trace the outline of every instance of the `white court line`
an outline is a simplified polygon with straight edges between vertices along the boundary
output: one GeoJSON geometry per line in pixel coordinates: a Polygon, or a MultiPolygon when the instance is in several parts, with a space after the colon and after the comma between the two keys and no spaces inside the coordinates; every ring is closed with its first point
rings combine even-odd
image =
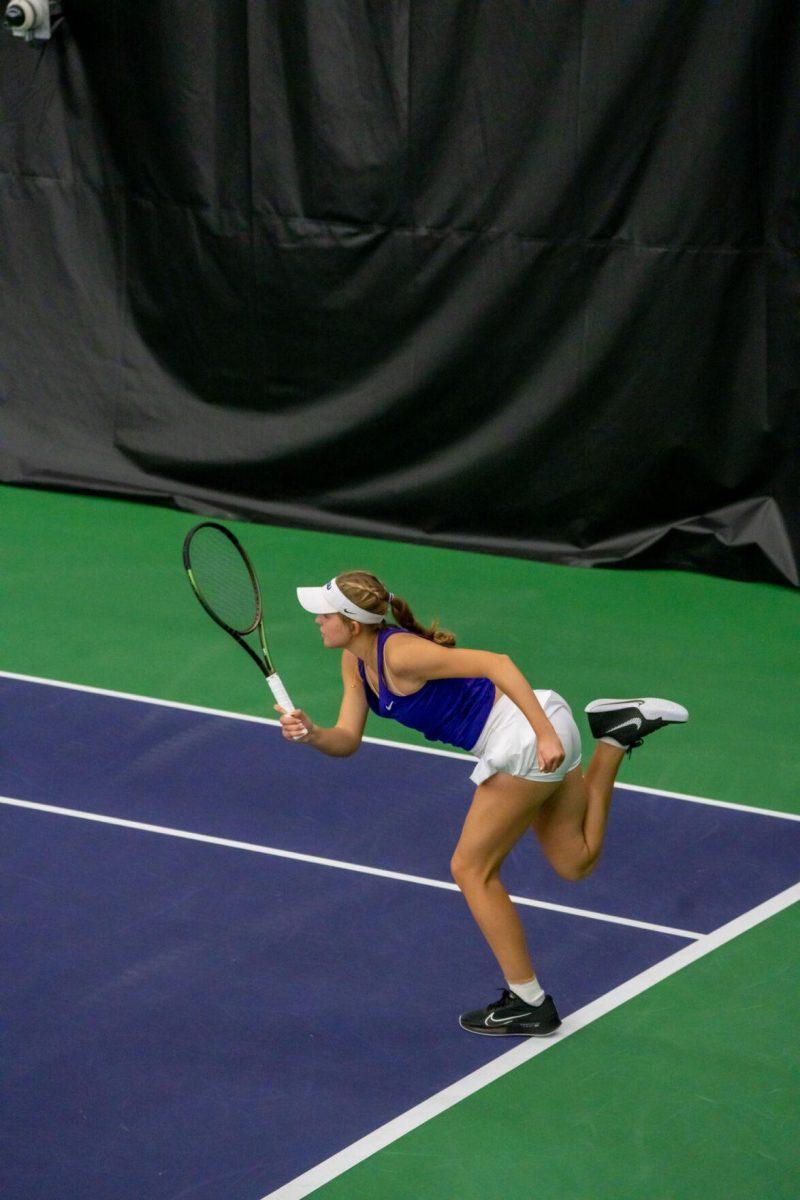
{"type": "MultiPolygon", "coordinates": [[[[0,677],[125,700],[272,726],[279,726],[279,720],[196,705],[80,684],[0,670],[0,677]]],[[[800,814],[764,808],[639,785],[617,782],[613,785],[618,789],[642,792],[680,800],[724,808],[792,821],[800,821],[800,814]]],[[[475,757],[464,752],[450,751],[434,747],[424,747],[366,735],[362,740],[369,744],[414,752],[458,759],[467,762],[477,762],[475,757]]]]}
{"type": "MultiPolygon", "coordinates": [[[[0,804],[157,834],[317,865],[445,890],[460,891],[454,883],[297,852],[166,827],[9,797],[0,796],[0,804]]],[[[538,908],[578,917],[694,940],[706,936],[699,933],[623,917],[511,895],[511,900],[520,905],[538,908]]]]}
{"type": "Polygon", "coordinates": [[[683,948],[569,1016],[554,1037],[546,1040],[530,1038],[490,1063],[425,1100],[266,1196],[262,1200],[301,1200],[318,1188],[499,1078],[527,1062],[586,1026],[726,943],[800,900],[800,882],[706,936],[701,940],[683,948]]]}

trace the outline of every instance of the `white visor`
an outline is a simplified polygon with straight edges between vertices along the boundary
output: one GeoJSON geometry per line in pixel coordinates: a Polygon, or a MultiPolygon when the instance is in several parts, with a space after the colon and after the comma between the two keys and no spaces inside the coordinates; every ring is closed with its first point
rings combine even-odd
{"type": "Polygon", "coordinates": [[[296,589],[299,602],[304,609],[314,614],[328,614],[337,612],[351,619],[367,624],[379,624],[384,621],[386,615],[373,613],[361,608],[348,599],[339,588],[334,578],[322,587],[300,587],[296,589]]]}

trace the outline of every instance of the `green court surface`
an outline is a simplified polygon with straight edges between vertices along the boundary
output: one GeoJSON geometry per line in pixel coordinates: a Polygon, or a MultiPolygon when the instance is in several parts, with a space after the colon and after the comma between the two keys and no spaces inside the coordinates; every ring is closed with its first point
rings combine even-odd
{"type": "MultiPolygon", "coordinates": [[[[326,1200],[628,1200],[795,1200],[800,1194],[797,1013],[800,918],[796,905],[722,946],[360,1163],[314,1193],[326,1200]]],[[[800,615],[797,592],[767,585],[739,583],[680,572],[585,570],[469,553],[234,522],[262,577],[271,650],[294,701],[323,725],[335,720],[340,686],[338,660],[322,652],[314,622],[296,603],[293,589],[359,566],[375,571],[423,620],[438,616],[460,643],[509,653],[535,686],[556,688],[579,714],[592,697],[649,694],[677,699],[689,708],[690,723],[652,740],[623,767],[620,781],[784,812],[800,813],[800,703],[800,615]]],[[[2,670],[238,712],[272,716],[270,696],[259,674],[199,610],[181,568],[182,536],[199,517],[150,504],[2,486],[2,670]]],[[[416,734],[370,716],[367,735],[424,745],[416,734]]]]}

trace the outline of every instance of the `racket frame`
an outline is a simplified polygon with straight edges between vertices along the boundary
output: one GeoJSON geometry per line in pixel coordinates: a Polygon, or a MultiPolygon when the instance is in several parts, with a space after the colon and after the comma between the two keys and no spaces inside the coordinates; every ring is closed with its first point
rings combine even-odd
{"type": "Polygon", "coordinates": [[[245,650],[264,676],[277,703],[289,714],[295,708],[281,679],[276,670],[269,651],[263,621],[263,603],[260,585],[253,566],[246,552],[236,536],[228,529],[215,521],[202,521],[192,527],[185,536],[182,551],[183,564],[195,596],[203,608],[215,623],[227,633],[245,650]],[[237,631],[220,617],[205,599],[192,571],[190,548],[195,533],[202,528],[210,528],[222,533],[231,543],[239,555],[247,571],[253,588],[256,604],[256,612],[253,624],[247,630],[237,631]],[[245,641],[245,636],[257,631],[262,657],[245,641]]]}

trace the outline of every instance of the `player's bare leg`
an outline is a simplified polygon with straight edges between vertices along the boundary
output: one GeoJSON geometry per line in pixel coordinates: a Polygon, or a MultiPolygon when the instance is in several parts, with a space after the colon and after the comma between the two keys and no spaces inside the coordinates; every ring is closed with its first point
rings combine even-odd
{"type": "Polygon", "coordinates": [[[535,812],[560,786],[559,781],[552,784],[527,780],[498,772],[477,787],[451,862],[451,871],[506,978],[516,980],[528,979],[534,972],[519,916],[499,878],[499,871],[509,852],[529,828],[535,812]]]}
{"type": "Polygon", "coordinates": [[[470,1032],[493,1035],[542,1036],[551,1033],[561,1024],[553,1000],[544,993],[536,978],[519,917],[498,876],[502,862],[524,832],[525,822],[534,830],[549,862],[564,879],[581,880],[595,868],[602,851],[616,776],[626,752],[639,745],[644,737],[663,726],[688,720],[687,710],[673,702],[651,699],[594,701],[586,708],[593,734],[599,739],[585,776],[577,766],[555,785],[539,783],[497,773],[478,788],[452,863],[452,872],[509,983],[500,1000],[462,1016],[459,1023],[470,1032]]]}

